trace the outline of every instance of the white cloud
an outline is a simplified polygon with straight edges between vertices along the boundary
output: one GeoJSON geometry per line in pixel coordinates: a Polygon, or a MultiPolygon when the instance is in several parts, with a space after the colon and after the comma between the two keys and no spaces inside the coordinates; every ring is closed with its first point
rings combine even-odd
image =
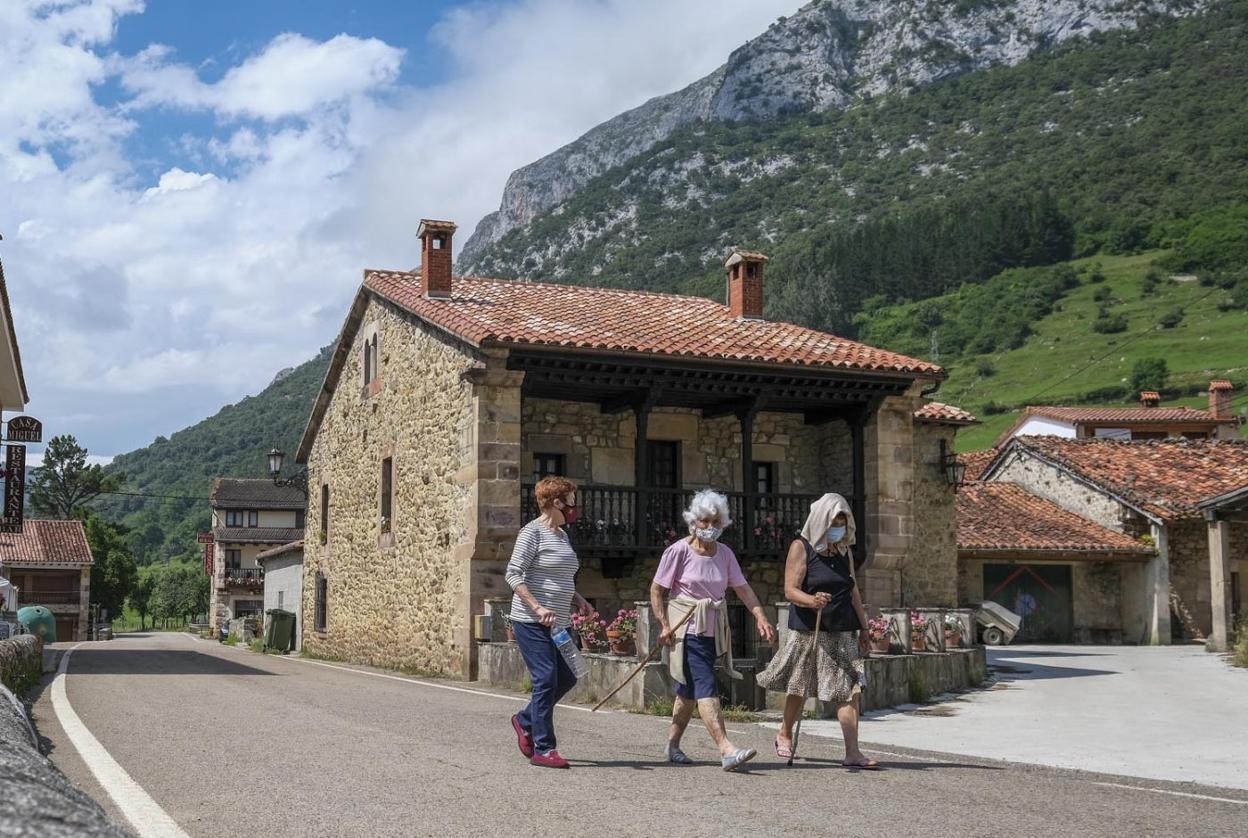
{"type": "Polygon", "coordinates": [[[450,217],[461,223],[460,243],[483,214],[496,208],[507,174],[627,108],[691,82],[719,65],[731,50],[802,0],[610,0],[573,4],[557,0],[490,0],[452,11],[431,34],[408,33],[408,41],[339,35],[319,43],[300,34],[281,35],[208,81],[167,47],[153,44],[135,55],[118,56],[112,43],[119,17],[142,11],[137,0],[81,0],[53,5],[0,4],[0,214],[0,244],[35,412],[52,433],[73,433],[92,450],[122,451],[173,431],[267,384],[277,370],[304,360],[335,337],[364,266],[413,267],[418,260],[414,232],[419,217],[450,217]],[[446,56],[445,76],[435,85],[400,85],[401,60],[416,53],[446,56]],[[212,114],[209,128],[178,128],[176,137],[153,135],[167,110],[212,114]],[[149,176],[150,150],[133,157],[136,136],[144,149],[165,147],[171,162],[149,176]],[[105,85],[130,92],[120,103],[101,98],[105,85]]]}

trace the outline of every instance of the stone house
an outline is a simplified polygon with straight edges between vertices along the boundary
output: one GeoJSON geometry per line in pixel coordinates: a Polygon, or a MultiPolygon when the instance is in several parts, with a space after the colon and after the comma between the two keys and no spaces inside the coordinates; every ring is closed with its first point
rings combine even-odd
{"type": "MultiPolygon", "coordinates": [[[[1098,585],[1088,576],[1073,598],[1094,603],[1100,597],[1100,618],[1084,628],[1119,633],[1125,643],[1166,644],[1177,638],[1207,637],[1214,648],[1224,648],[1248,590],[1248,442],[1220,440],[1175,440],[1132,442],[1036,436],[1015,438],[996,452],[981,474],[986,482],[1012,484],[1097,526],[1101,552],[1114,543],[1103,530],[1110,530],[1150,547],[1150,555],[1101,557],[1099,570],[1088,564],[1087,573],[1099,573],[1098,585]]],[[[989,577],[975,577],[982,560],[963,539],[960,522],[961,594],[966,599],[989,587],[989,577]]],[[[997,520],[1026,514],[1003,505],[998,498],[997,520]]],[[[1046,580],[1050,586],[1077,583],[1084,570],[1072,580],[1046,580]]],[[[969,512],[974,495],[968,495],[963,509],[969,512]]],[[[1020,547],[1015,532],[1013,548],[1020,547]]]]}
{"type": "Polygon", "coordinates": [[[240,617],[261,615],[264,608],[264,566],[256,561],[259,553],[303,539],[307,498],[298,488],[275,486],[271,480],[218,478],[213,482],[210,494],[213,560],[206,570],[211,577],[209,621],[215,633],[224,622],[240,617]]]}
{"type": "Polygon", "coordinates": [[[1159,392],[1147,391],[1140,393],[1140,407],[1100,407],[1028,406],[1018,419],[997,441],[998,448],[1016,436],[1055,436],[1069,438],[1104,438],[1122,440],[1145,440],[1175,438],[1190,439],[1238,439],[1240,422],[1232,410],[1233,385],[1228,379],[1211,380],[1208,390],[1209,410],[1200,410],[1184,406],[1161,408],[1159,392]]]}
{"type": "Polygon", "coordinates": [[[256,562],[263,574],[263,610],[265,614],[274,609],[291,610],[295,615],[293,650],[298,652],[302,647],[303,557],[304,543],[302,539],[263,551],[256,555],[256,562]]]}
{"type": "Polygon", "coordinates": [[[308,468],[310,507],[305,551],[304,644],[309,653],[472,678],[477,654],[471,615],[483,613],[485,600],[511,595],[502,575],[518,528],[535,513],[532,485],[545,474],[565,474],[579,483],[582,517],[569,531],[583,563],[577,587],[603,612],[643,597],[662,548],[684,532],[680,514],[692,490],[710,485],[729,494],[736,523],[726,534],[764,602],[780,598],[782,555],[815,496],[834,490],[850,498],[858,513],[867,598],[878,606],[906,602],[955,605],[954,489],[945,475],[955,432],[971,418],[953,408],[923,409],[945,373],[935,365],[762,316],[766,256],[736,250],[727,261],[727,305],[687,296],[452,275],[450,253],[455,224],[422,221],[420,272],[367,270],[343,328],[296,458],[308,468]]]}
{"type": "Polygon", "coordinates": [[[82,522],[75,520],[54,520],[26,519],[21,533],[0,534],[0,577],[8,578],[18,590],[18,608],[36,605],[47,607],[55,616],[58,641],[79,641],[88,639],[91,571],[94,561],[82,522]]]}

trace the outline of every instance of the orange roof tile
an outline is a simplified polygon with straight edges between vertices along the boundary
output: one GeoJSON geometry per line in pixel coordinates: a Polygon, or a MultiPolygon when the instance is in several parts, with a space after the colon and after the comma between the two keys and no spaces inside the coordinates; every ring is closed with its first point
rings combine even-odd
{"type": "Polygon", "coordinates": [[[88,565],[93,563],[93,558],[82,521],[73,520],[58,520],[26,519],[21,534],[0,534],[0,565],[33,564],[88,565]]]}
{"type": "Polygon", "coordinates": [[[429,299],[422,294],[419,273],[366,271],[364,288],[474,345],[488,344],[545,346],[755,363],[766,363],[902,374],[917,377],[944,377],[940,366],[789,323],[732,318],[729,307],[704,298],[649,292],[471,277],[454,277],[451,298],[429,299]]]}
{"type": "Polygon", "coordinates": [[[956,502],[957,542],[959,552],[1044,552],[1114,554],[1127,558],[1152,556],[1155,550],[1124,534],[1111,530],[1035,495],[1014,484],[988,482],[965,486],[958,490],[956,502]]]}
{"type": "Polygon", "coordinates": [[[977,424],[979,420],[968,412],[955,406],[933,401],[925,404],[914,412],[914,418],[919,421],[943,424],[960,425],[977,424]]]}
{"type": "Polygon", "coordinates": [[[981,480],[984,471],[999,453],[999,449],[993,448],[981,451],[963,453],[957,455],[958,461],[966,466],[964,480],[968,483],[981,480]]]}
{"type": "Polygon", "coordinates": [[[1229,391],[1235,389],[1231,381],[1223,379],[1216,379],[1211,381],[1208,389],[1211,391],[1229,391]]]}
{"type": "Polygon", "coordinates": [[[1122,441],[1103,439],[1068,439],[1045,436],[1017,437],[1009,443],[1076,474],[1150,515],[1163,520],[1197,517],[1201,514],[1197,504],[1248,487],[1248,441],[1228,440],[1188,440],[1122,441]]]}

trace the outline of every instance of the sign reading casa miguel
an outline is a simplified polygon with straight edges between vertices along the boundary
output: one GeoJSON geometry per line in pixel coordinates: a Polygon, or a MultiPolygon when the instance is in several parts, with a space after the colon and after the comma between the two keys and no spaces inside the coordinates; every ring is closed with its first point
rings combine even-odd
{"type": "Polygon", "coordinates": [[[27,416],[18,416],[8,419],[6,439],[11,442],[30,443],[42,443],[42,423],[33,417],[27,416]]]}

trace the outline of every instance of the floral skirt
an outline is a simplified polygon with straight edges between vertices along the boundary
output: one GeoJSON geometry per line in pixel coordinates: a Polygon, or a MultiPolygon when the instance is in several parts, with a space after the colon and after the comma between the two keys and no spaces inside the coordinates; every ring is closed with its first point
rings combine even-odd
{"type": "Polygon", "coordinates": [[[766,689],[809,698],[816,697],[823,702],[848,703],[861,691],[864,680],[864,664],[859,651],[857,633],[853,631],[833,632],[819,632],[819,643],[815,642],[815,632],[790,630],[786,642],[764,670],[756,676],[756,682],[766,689]]]}

